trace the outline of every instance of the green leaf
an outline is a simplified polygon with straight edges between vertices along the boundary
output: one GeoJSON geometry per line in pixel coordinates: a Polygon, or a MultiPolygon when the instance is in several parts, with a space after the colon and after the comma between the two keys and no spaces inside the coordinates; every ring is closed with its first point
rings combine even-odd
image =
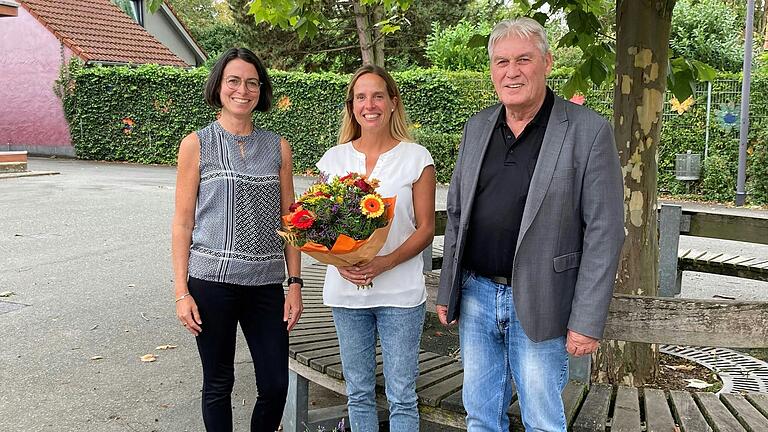
{"type": "Polygon", "coordinates": [[[163,2],[163,0],[149,0],[148,4],[148,8],[151,13],[154,13],[159,9],[163,2]]]}
{"type": "Polygon", "coordinates": [[[577,68],[563,86],[562,88],[563,96],[567,98],[571,97],[578,91],[585,92],[587,87],[585,82],[579,70],[577,68]]]}
{"type": "Polygon", "coordinates": [[[593,57],[589,71],[589,75],[592,81],[597,85],[602,84],[606,79],[608,75],[609,71],[609,67],[605,64],[599,59],[593,57]]]}
{"type": "Polygon", "coordinates": [[[486,35],[477,33],[473,35],[469,40],[468,45],[471,48],[485,47],[488,45],[490,34],[486,35]]]}
{"type": "Polygon", "coordinates": [[[715,79],[717,72],[714,68],[700,61],[696,60],[691,60],[691,64],[693,65],[695,72],[696,79],[700,81],[712,81],[715,79]]]}
{"type": "Polygon", "coordinates": [[[532,17],[533,19],[543,26],[544,26],[549,18],[550,17],[546,14],[541,12],[536,12],[532,17]]]}
{"type": "Polygon", "coordinates": [[[399,25],[385,24],[380,29],[381,33],[386,34],[390,34],[400,30],[401,27],[399,25]]]}

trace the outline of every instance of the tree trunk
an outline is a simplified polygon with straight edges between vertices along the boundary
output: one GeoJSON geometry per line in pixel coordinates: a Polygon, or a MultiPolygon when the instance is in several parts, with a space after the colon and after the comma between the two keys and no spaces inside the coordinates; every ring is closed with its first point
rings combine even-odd
{"type": "Polygon", "coordinates": [[[375,64],[379,66],[384,67],[385,65],[384,48],[384,38],[383,38],[379,27],[376,27],[375,24],[381,22],[383,17],[381,5],[376,5],[373,14],[373,30],[374,42],[375,64]]]}
{"type": "MultiPolygon", "coordinates": [[[[658,238],[656,213],[657,197],[657,153],[661,127],[663,105],[666,88],[668,48],[672,13],[676,0],[617,0],[617,16],[616,77],[614,95],[614,124],[615,136],[624,176],[625,229],[626,237],[617,274],[616,293],[655,296],[658,291],[658,238]]],[[[605,341],[595,357],[594,381],[639,386],[655,378],[658,370],[658,353],[656,345],[605,341]]]]}
{"type": "Polygon", "coordinates": [[[371,26],[366,6],[360,4],[360,1],[353,1],[356,27],[360,45],[363,64],[375,64],[375,53],[372,44],[373,37],[372,36],[371,26]]]}

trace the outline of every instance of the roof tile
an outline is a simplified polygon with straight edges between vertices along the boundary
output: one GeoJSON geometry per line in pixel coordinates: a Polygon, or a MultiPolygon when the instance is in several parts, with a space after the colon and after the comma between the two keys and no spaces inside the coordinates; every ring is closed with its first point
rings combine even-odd
{"type": "Polygon", "coordinates": [[[190,66],[168,49],[109,0],[19,0],[40,22],[48,28],[61,40],[76,45],[69,47],[76,52],[80,52],[87,61],[102,61],[132,63],[136,64],[155,63],[165,65],[190,66]]]}

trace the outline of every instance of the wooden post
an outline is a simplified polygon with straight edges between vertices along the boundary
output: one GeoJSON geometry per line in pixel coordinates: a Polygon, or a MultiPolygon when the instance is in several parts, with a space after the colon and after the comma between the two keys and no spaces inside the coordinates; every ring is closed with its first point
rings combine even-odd
{"type": "Polygon", "coordinates": [[[307,379],[292,370],[289,370],[289,382],[288,395],[282,419],[282,432],[304,432],[309,421],[308,412],[308,396],[309,388],[307,379]]]}
{"type": "Polygon", "coordinates": [[[679,240],[682,212],[681,206],[675,205],[662,204],[660,211],[659,222],[659,296],[664,297],[673,297],[681,293],[681,289],[682,271],[678,270],[678,258],[679,240]]]}
{"type": "Polygon", "coordinates": [[[591,375],[591,364],[592,356],[590,355],[576,357],[569,354],[569,380],[577,381],[582,383],[589,384],[591,375]]]}

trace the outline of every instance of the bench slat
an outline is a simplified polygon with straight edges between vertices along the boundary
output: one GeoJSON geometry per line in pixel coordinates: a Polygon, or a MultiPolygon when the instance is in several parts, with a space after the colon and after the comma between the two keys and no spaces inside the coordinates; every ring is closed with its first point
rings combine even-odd
{"type": "Polygon", "coordinates": [[[321,341],[313,341],[301,343],[289,344],[289,353],[294,354],[309,352],[326,348],[339,347],[338,338],[334,339],[321,341]]]}
{"type": "Polygon", "coordinates": [[[691,431],[712,432],[711,428],[707,423],[704,417],[695,402],[691,393],[687,391],[673,390],[670,393],[670,398],[675,415],[684,431],[691,431]]]}
{"type": "Polygon", "coordinates": [[[581,409],[572,427],[573,432],[604,431],[607,424],[612,392],[612,386],[604,384],[593,384],[581,409]]]}
{"type": "Polygon", "coordinates": [[[441,381],[437,384],[429,387],[419,392],[418,393],[419,400],[423,403],[429,406],[435,407],[439,406],[440,402],[448,396],[454,393],[457,389],[461,389],[463,382],[463,373],[461,373],[441,381]]]}
{"type": "Polygon", "coordinates": [[[647,432],[667,432],[674,431],[675,423],[671,413],[669,407],[664,391],[656,389],[646,389],[643,390],[647,432]]]}
{"type": "Polygon", "coordinates": [[[326,371],[329,366],[336,365],[341,363],[341,359],[340,354],[337,354],[310,360],[309,366],[313,369],[317,371],[322,373],[326,373],[326,371]]]}
{"type": "Polygon", "coordinates": [[[611,432],[636,432],[641,430],[641,426],[640,409],[637,388],[622,386],[618,386],[611,424],[611,432]]]}
{"type": "Polygon", "coordinates": [[[335,327],[333,322],[327,322],[306,323],[302,322],[303,317],[299,322],[294,328],[294,330],[290,333],[293,334],[293,331],[313,331],[324,332],[330,329],[335,331],[335,327]]]}
{"type": "Polygon", "coordinates": [[[318,335],[326,333],[336,333],[334,326],[319,328],[315,328],[301,329],[297,326],[289,333],[289,344],[293,343],[294,337],[304,336],[309,335],[318,335]]]}
{"type": "Polygon", "coordinates": [[[335,331],[329,331],[325,333],[316,332],[311,334],[303,335],[291,335],[289,338],[289,345],[298,345],[310,342],[317,342],[333,340],[338,340],[337,335],[335,331]]]}
{"type": "Polygon", "coordinates": [[[436,357],[423,362],[420,362],[419,367],[419,375],[424,374],[454,362],[454,360],[449,357],[443,356],[436,356],[436,357]]]}
{"type": "Polygon", "coordinates": [[[749,263],[752,261],[756,261],[754,257],[741,257],[739,258],[734,260],[729,263],[730,265],[737,266],[742,266],[749,267],[749,263]]]}
{"type": "Polygon", "coordinates": [[[696,251],[691,251],[691,253],[685,258],[689,258],[695,260],[699,260],[707,254],[709,252],[705,251],[698,250],[696,251]]]}
{"type": "Polygon", "coordinates": [[[447,379],[463,372],[463,366],[458,362],[454,362],[426,373],[418,376],[416,380],[416,385],[417,393],[421,394],[422,390],[442,380],[447,379]]]}
{"type": "Polygon", "coordinates": [[[296,354],[295,359],[304,365],[309,365],[309,362],[313,359],[329,356],[338,353],[339,348],[337,346],[306,352],[301,352],[296,354]]]}
{"type": "Polygon", "coordinates": [[[635,342],[693,346],[749,347],[755,348],[768,346],[768,302],[754,302],[686,299],[633,296],[617,294],[612,298],[604,338],[635,342]]]}
{"type": "Polygon", "coordinates": [[[741,395],[733,394],[723,394],[720,399],[731,411],[740,422],[750,432],[763,432],[768,431],[768,419],[765,417],[741,395]]]}
{"type": "Polygon", "coordinates": [[[460,389],[443,399],[440,404],[440,407],[446,410],[455,412],[466,413],[466,412],[463,406],[462,390],[460,389]]]}
{"type": "Polygon", "coordinates": [[[704,415],[716,431],[721,432],[743,432],[744,429],[737,420],[721,402],[716,395],[712,393],[699,392],[694,395],[702,409],[704,415]]]}
{"type": "Polygon", "coordinates": [[[768,394],[762,393],[750,393],[745,396],[764,416],[768,417],[768,394]]]}
{"type": "Polygon", "coordinates": [[[568,425],[572,423],[585,396],[588,391],[588,387],[587,384],[575,381],[569,381],[562,393],[562,397],[564,405],[565,413],[568,425]]]}

